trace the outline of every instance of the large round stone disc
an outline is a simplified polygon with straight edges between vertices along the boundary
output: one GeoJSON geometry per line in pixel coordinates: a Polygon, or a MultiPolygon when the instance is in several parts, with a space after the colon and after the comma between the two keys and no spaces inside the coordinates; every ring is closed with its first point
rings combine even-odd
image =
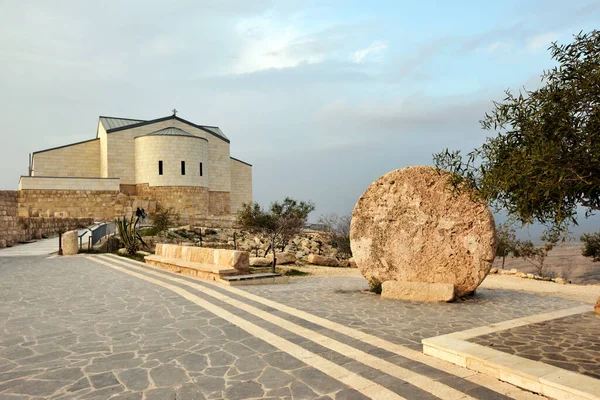
{"type": "Polygon", "coordinates": [[[381,282],[392,280],[409,282],[450,283],[455,284],[455,294],[459,297],[473,292],[487,275],[495,256],[495,226],[493,216],[486,204],[473,200],[470,192],[462,190],[460,194],[453,193],[447,184],[450,174],[443,171],[439,173],[433,167],[415,166],[389,172],[373,182],[357,202],[352,216],[350,237],[353,257],[362,273],[369,280],[374,277],[381,282]]]}

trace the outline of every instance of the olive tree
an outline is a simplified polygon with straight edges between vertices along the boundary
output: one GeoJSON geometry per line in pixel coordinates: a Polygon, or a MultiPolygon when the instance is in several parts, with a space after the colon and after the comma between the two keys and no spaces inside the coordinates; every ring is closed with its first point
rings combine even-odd
{"type": "Polygon", "coordinates": [[[559,239],[558,233],[555,231],[542,235],[541,239],[545,242],[539,246],[534,245],[531,241],[522,241],[517,244],[513,252],[514,256],[521,258],[533,265],[536,271],[539,276],[545,276],[545,262],[549,253],[555,246],[559,239]]]}
{"type": "Polygon", "coordinates": [[[557,65],[541,74],[541,88],[535,90],[507,91],[504,100],[495,103],[492,111],[486,114],[481,123],[483,129],[494,132],[493,136],[487,138],[482,146],[463,156],[460,151],[446,150],[433,156],[436,166],[453,172],[452,186],[459,191],[463,183],[475,189],[476,195],[525,224],[539,222],[554,230],[566,233],[569,224],[577,223],[577,207],[584,207],[587,216],[600,209],[600,30],[587,33],[578,33],[571,44],[553,44],[548,48],[557,65]]]}
{"type": "Polygon", "coordinates": [[[257,235],[269,242],[273,255],[272,272],[276,272],[276,247],[289,240],[300,232],[306,224],[309,214],[316,208],[312,202],[297,201],[288,197],[281,202],[273,202],[268,209],[264,209],[256,202],[247,204],[243,204],[241,209],[236,216],[241,229],[257,235]]]}
{"type": "Polygon", "coordinates": [[[582,255],[586,257],[591,257],[593,261],[597,262],[600,261],[600,231],[595,233],[590,233],[581,235],[580,239],[583,244],[582,255]]]}

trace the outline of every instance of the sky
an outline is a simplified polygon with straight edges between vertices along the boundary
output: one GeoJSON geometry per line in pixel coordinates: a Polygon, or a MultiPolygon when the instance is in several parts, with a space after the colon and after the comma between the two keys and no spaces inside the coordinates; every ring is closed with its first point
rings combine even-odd
{"type": "MultiPolygon", "coordinates": [[[[468,151],[482,144],[489,132],[481,130],[479,121],[503,96],[504,89],[537,88],[541,72],[554,65],[547,50],[552,41],[571,42],[573,34],[598,28],[600,1],[578,0],[429,1],[334,1],[208,0],[157,1],[3,0],[0,4],[0,172],[0,189],[17,189],[19,176],[27,174],[29,152],[94,138],[99,115],[149,120],[169,115],[175,107],[179,116],[194,123],[219,126],[231,140],[231,155],[253,164],[253,199],[264,205],[287,196],[316,203],[312,221],[324,213],[350,214],[358,198],[374,179],[392,170],[411,165],[432,165],[432,154],[448,148],[468,151]]],[[[592,218],[575,231],[598,230],[599,218],[592,218]]]]}

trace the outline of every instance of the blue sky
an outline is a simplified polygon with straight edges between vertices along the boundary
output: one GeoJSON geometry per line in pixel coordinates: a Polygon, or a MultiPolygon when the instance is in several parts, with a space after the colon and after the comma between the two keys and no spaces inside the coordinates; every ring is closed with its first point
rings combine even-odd
{"type": "MultiPolygon", "coordinates": [[[[551,41],[569,42],[575,33],[595,29],[600,18],[600,1],[581,0],[475,1],[287,1],[255,0],[85,2],[73,0],[31,1],[4,0],[0,5],[0,131],[4,145],[0,149],[0,189],[15,189],[20,175],[27,172],[27,153],[94,137],[98,115],[150,119],[168,115],[175,106],[181,117],[202,124],[219,125],[232,140],[231,155],[254,164],[254,198],[262,204],[288,196],[316,202],[314,217],[326,212],[350,213],[358,197],[374,179],[390,170],[410,165],[431,164],[432,154],[447,148],[468,150],[481,144],[486,134],[477,123],[497,100],[502,99],[505,88],[537,87],[542,69],[553,67],[547,48],[551,41]]],[[[597,220],[591,220],[583,228],[598,229],[597,220]]]]}

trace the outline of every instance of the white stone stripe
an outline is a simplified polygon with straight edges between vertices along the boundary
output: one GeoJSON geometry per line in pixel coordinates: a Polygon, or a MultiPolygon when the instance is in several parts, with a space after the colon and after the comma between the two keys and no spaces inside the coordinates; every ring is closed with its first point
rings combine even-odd
{"type": "MultiPolygon", "coordinates": [[[[517,387],[466,368],[422,353],[404,346],[393,343],[378,337],[314,315],[247,292],[243,290],[209,281],[203,281],[203,283],[213,285],[259,303],[298,317],[321,326],[338,332],[372,345],[421,363],[497,392],[518,399],[540,398],[532,393],[522,391],[517,387]]],[[[141,265],[145,269],[154,269],[162,272],[161,276],[167,274],[176,277],[174,273],[133,260],[128,260],[129,264],[141,265]]],[[[108,255],[109,258],[123,260],[123,258],[115,255],[108,255]]]]}
{"type": "Polygon", "coordinates": [[[52,259],[58,257],[58,255],[54,255],[47,257],[47,259],[52,259]]]}
{"type": "Polygon", "coordinates": [[[306,338],[323,346],[370,367],[384,372],[432,394],[440,398],[463,399],[472,399],[471,397],[455,389],[434,380],[430,378],[394,364],[314,331],[301,326],[250,305],[208,288],[179,278],[166,276],[162,273],[150,271],[143,267],[135,266],[130,263],[117,260],[110,260],[121,264],[157,276],[201,290],[205,294],[250,313],[302,337],[306,338]]]}
{"type": "Polygon", "coordinates": [[[600,381],[594,378],[547,364],[499,351],[492,348],[466,341],[474,337],[491,333],[591,311],[591,307],[586,305],[568,309],[505,321],[504,322],[422,340],[424,352],[434,357],[454,363],[534,392],[559,400],[572,400],[576,399],[595,400],[600,400],[600,381]]]}
{"type": "MultiPolygon", "coordinates": [[[[211,303],[181,288],[147,276],[129,270],[99,259],[95,257],[86,257],[90,260],[173,291],[181,296],[246,331],[256,337],[261,339],[312,367],[322,372],[373,399],[403,399],[405,398],[388,389],[376,383],[338,365],[266,330],[211,303]]],[[[140,269],[140,267],[128,265],[128,267],[140,269]]],[[[159,275],[151,271],[145,271],[152,274],[159,275]]],[[[176,281],[176,277],[170,280],[176,281]]]]}

